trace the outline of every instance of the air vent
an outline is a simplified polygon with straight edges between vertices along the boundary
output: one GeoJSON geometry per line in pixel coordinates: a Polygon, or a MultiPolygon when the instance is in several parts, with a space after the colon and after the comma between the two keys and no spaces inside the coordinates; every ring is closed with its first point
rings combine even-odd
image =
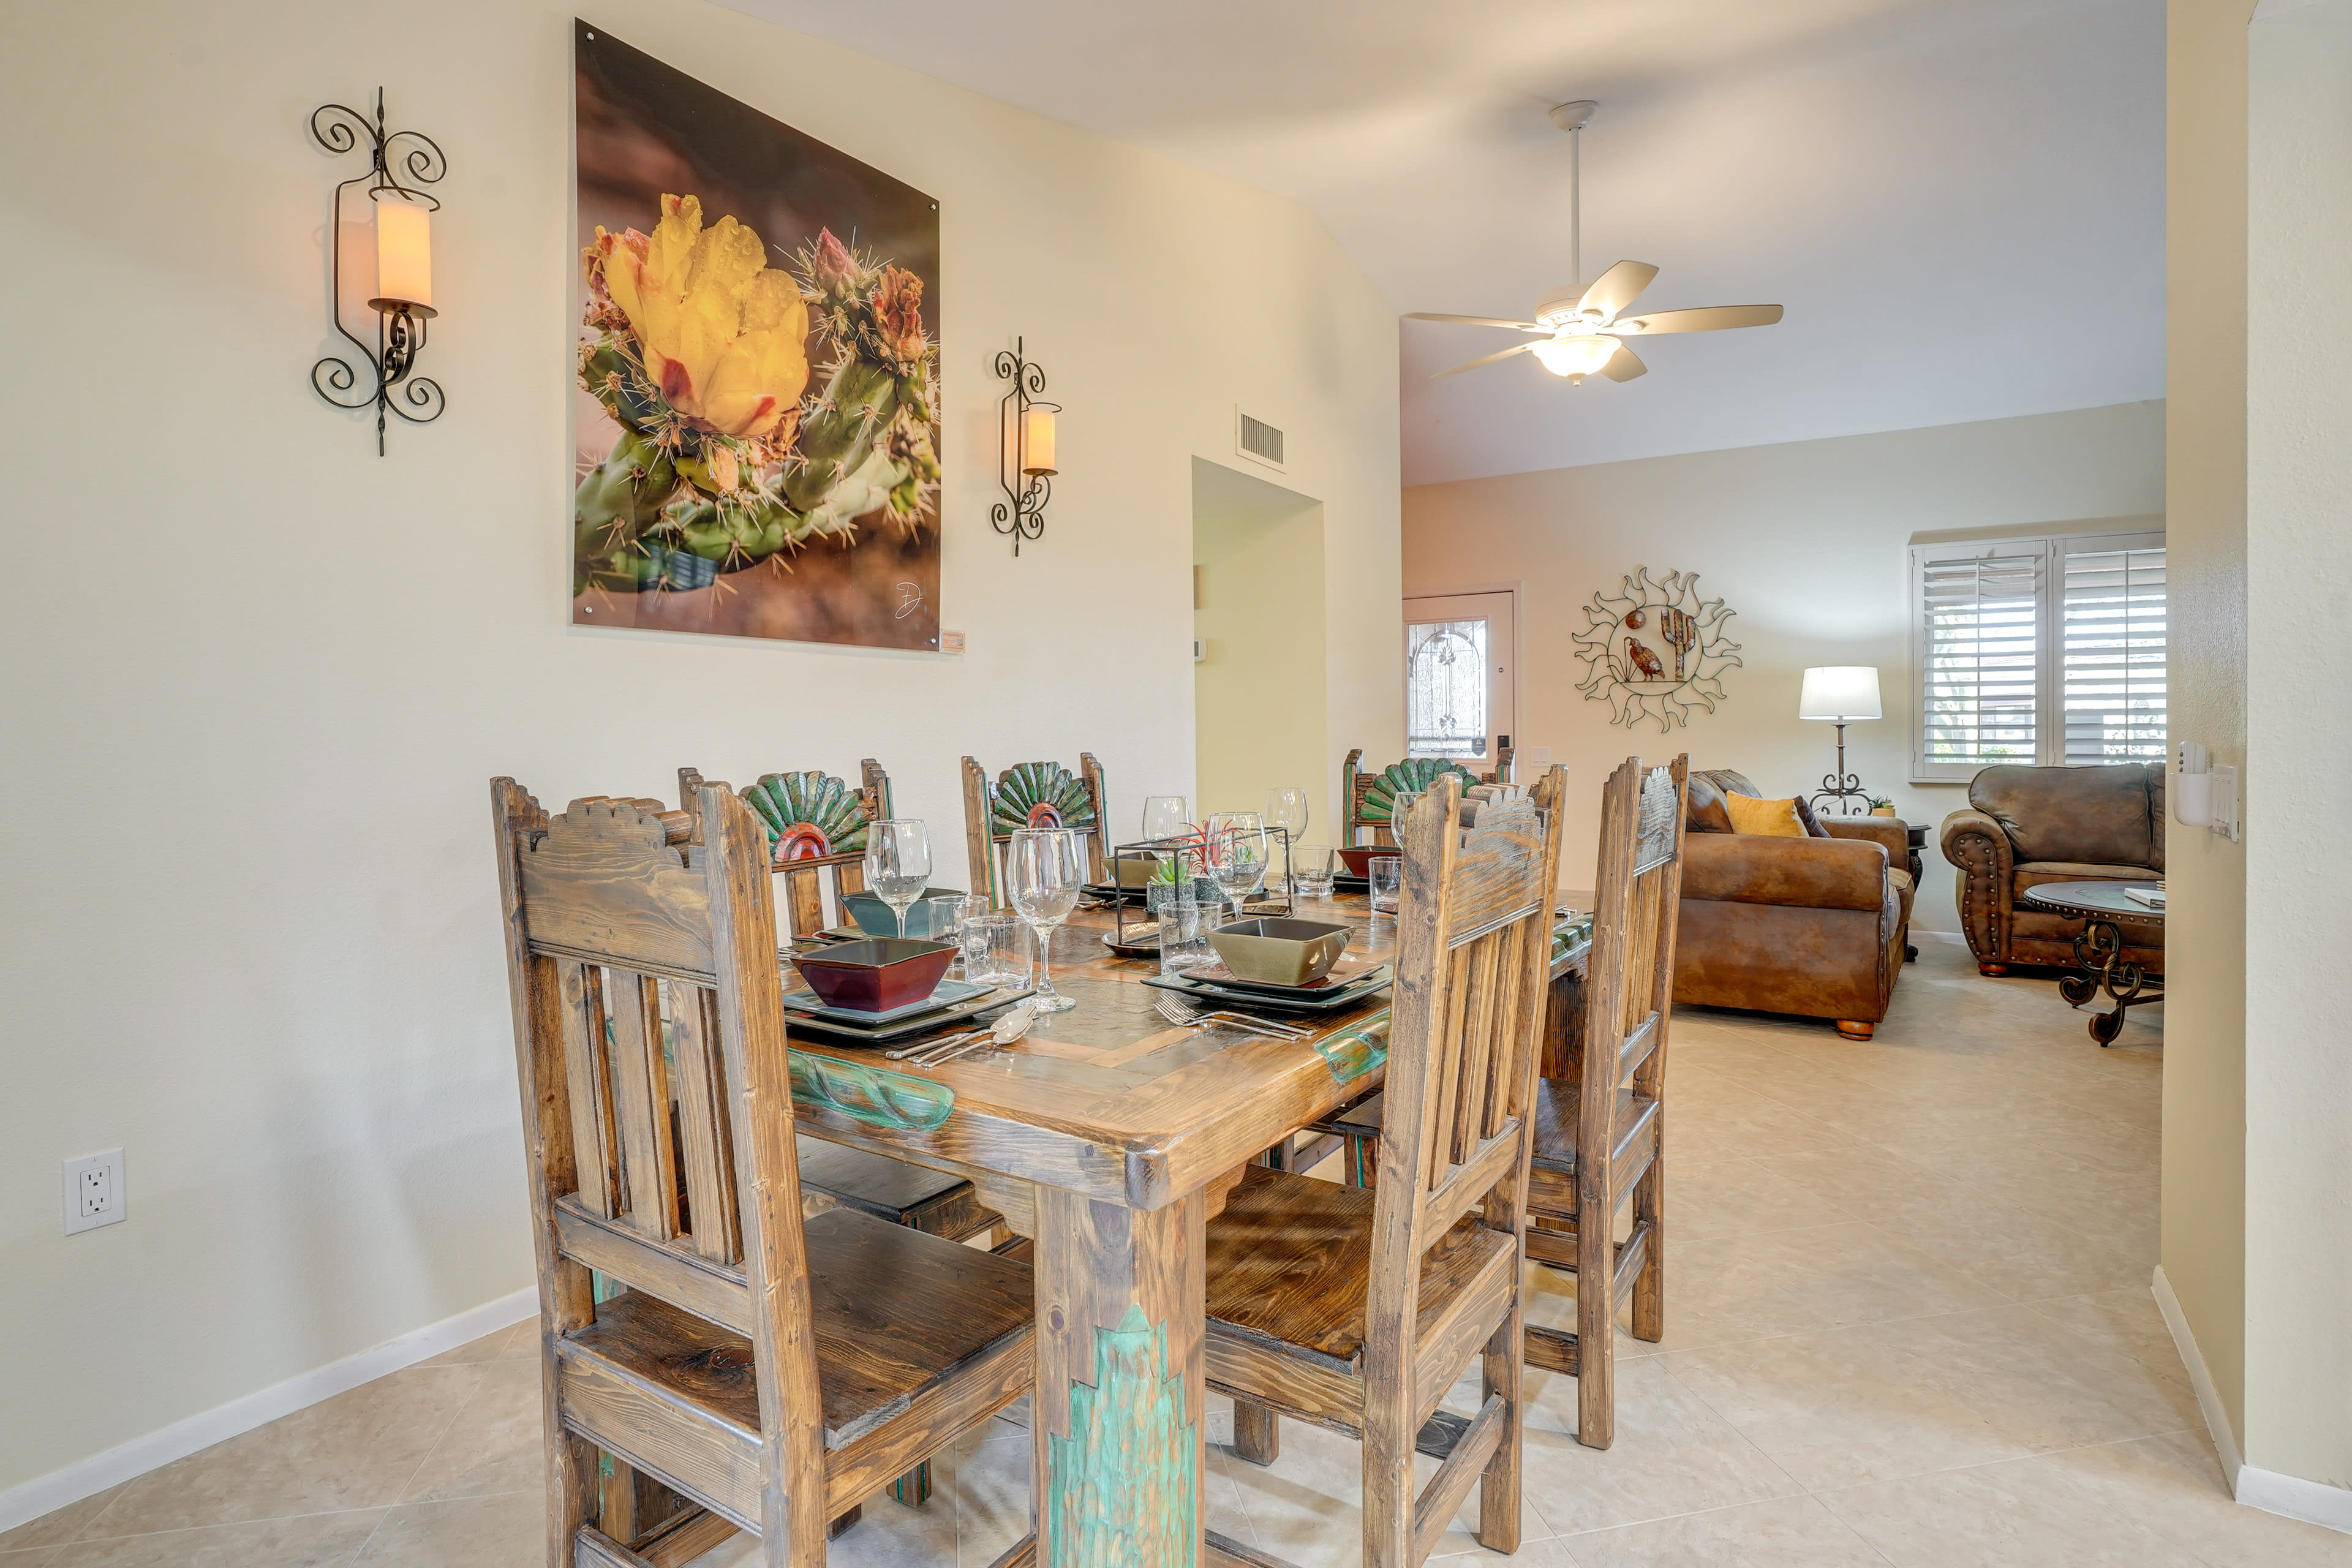
{"type": "Polygon", "coordinates": [[[1239,454],[1277,469],[1285,468],[1285,435],[1282,430],[1237,410],[1236,442],[1239,454]]]}

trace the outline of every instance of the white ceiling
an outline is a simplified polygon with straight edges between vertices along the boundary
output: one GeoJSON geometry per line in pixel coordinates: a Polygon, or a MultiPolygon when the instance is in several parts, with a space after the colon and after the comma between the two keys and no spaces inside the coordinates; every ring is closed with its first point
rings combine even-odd
{"type": "Polygon", "coordinates": [[[1602,101],[1584,141],[1586,277],[1624,256],[1661,267],[1644,308],[1780,301],[1783,325],[1643,342],[1646,378],[1570,387],[1525,357],[1434,384],[1429,374],[1515,341],[1481,328],[1401,322],[1404,478],[1410,483],[2121,403],[2163,395],[2163,0],[732,0],[740,9],[1299,200],[1316,213],[1397,309],[1522,317],[1567,274],[1567,142],[1543,110],[1571,97],[1602,101]]]}

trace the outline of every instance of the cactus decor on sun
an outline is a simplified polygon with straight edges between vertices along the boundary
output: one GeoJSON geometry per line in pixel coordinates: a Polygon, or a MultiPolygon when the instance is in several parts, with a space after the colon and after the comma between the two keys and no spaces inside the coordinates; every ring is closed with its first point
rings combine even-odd
{"type": "Polygon", "coordinates": [[[580,479],[575,494],[575,593],[592,587],[621,593],[700,588],[824,536],[850,537],[860,519],[877,515],[910,533],[921,527],[939,483],[937,348],[923,325],[921,279],[882,258],[846,247],[826,228],[784,268],[767,265],[768,247],[753,229],[727,216],[706,228],[699,197],[664,193],[654,233],[597,231],[583,255],[589,289],[585,323],[598,334],[581,345],[580,382],[622,427],[608,458],[580,479]],[[833,354],[813,395],[808,345],[814,330],[833,354]]]}
{"type": "Polygon", "coordinates": [[[1358,818],[1365,825],[1389,826],[1394,799],[1399,793],[1425,793],[1447,772],[1460,775],[1465,787],[1478,782],[1475,774],[1456,762],[1425,758],[1403,760],[1386,768],[1366,787],[1358,818]]]}
{"type": "Polygon", "coordinates": [[[769,837],[772,859],[776,864],[863,852],[870,817],[863,791],[840,779],[819,772],[767,774],[740,793],[761,820],[769,837]]]}
{"type": "Polygon", "coordinates": [[[1009,769],[991,786],[990,821],[992,834],[999,837],[1023,829],[1051,828],[1090,830],[1097,826],[1094,803],[1083,779],[1058,763],[1042,762],[1016,765],[1009,769]]]}

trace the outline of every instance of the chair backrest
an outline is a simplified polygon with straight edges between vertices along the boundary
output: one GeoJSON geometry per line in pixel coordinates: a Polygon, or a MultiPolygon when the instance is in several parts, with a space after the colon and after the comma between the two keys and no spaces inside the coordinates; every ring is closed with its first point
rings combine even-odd
{"type": "MultiPolygon", "coordinates": [[[[805,938],[842,916],[840,896],[865,889],[863,868],[868,824],[892,816],[889,777],[875,759],[861,761],[861,784],[854,786],[843,779],[819,772],[769,773],[740,793],[765,829],[772,869],[783,885],[779,903],[781,933],[789,939],[805,938]],[[825,898],[828,881],[835,900],[829,913],[825,898]]],[[[689,815],[696,815],[703,776],[691,766],[678,769],[680,797],[689,815]]]]}
{"type": "Polygon", "coordinates": [[[1655,1100],[1662,1089],[1671,1008],[1684,844],[1687,825],[1689,778],[1686,755],[1678,755],[1671,764],[1647,767],[1637,755],[1618,766],[1603,792],[1592,951],[1588,961],[1585,1040],[1580,1099],[1580,1148],[1611,1149],[1620,1090],[1630,1074],[1635,1096],[1655,1100]]]}
{"type": "Polygon", "coordinates": [[[700,784],[694,814],[662,812],[656,801],[580,799],[552,819],[512,779],[498,778],[491,785],[543,1314],[550,1340],[593,1322],[591,1268],[750,1339],[764,1440],[760,1454],[763,1531],[772,1541],[821,1530],[824,1489],[823,1436],[767,837],[751,807],[719,783],[700,784]]]}
{"type": "Polygon", "coordinates": [[[962,758],[963,794],[971,893],[987,893],[995,908],[1008,905],[999,850],[1020,829],[1048,827],[1088,832],[1089,877],[1097,884],[1106,880],[1105,853],[1108,845],[1103,771],[1092,752],[1082,753],[1077,773],[1055,762],[1024,763],[1005,770],[993,782],[974,757],[962,758]]]}
{"type": "Polygon", "coordinates": [[[1553,767],[1528,798],[1484,805],[1473,827],[1460,829],[1462,782],[1449,773],[1410,806],[1403,826],[1403,874],[1377,1194],[1370,1343],[1392,1335],[1410,1344],[1423,1253],[1499,1187],[1507,1188],[1507,1229],[1521,1227],[1539,1023],[1549,973],[1554,892],[1563,824],[1564,768],[1553,767]]]}
{"type": "Polygon", "coordinates": [[[1351,846],[1361,844],[1391,845],[1397,843],[1390,818],[1392,800],[1399,791],[1424,792],[1432,788],[1436,779],[1449,773],[1458,776],[1464,787],[1481,782],[1494,782],[1491,775],[1484,779],[1458,763],[1439,759],[1404,759],[1377,773],[1360,772],[1363,751],[1359,747],[1349,753],[1343,768],[1344,802],[1343,843],[1351,846]]]}

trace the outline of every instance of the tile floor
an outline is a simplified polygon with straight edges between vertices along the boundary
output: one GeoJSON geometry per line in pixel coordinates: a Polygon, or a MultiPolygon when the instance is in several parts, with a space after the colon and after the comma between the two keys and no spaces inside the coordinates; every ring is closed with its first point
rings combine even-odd
{"type": "MultiPolygon", "coordinates": [[[[1605,1453],[1576,1445],[1574,1382],[1538,1372],[1527,1451],[1525,1541],[1517,1560],[1531,1568],[1806,1564],[1808,1568],[2352,1567],[2352,1538],[2236,1506],[2228,1500],[2184,1373],[2148,1294],[2156,1252],[2160,1011],[2101,1051],[2045,980],[1979,978],[1961,948],[1927,943],[1874,1042],[1843,1042],[1826,1026],[1693,1009],[1677,1017],[1671,1072],[1668,1333],[1656,1346],[1621,1337],[1619,1437],[1605,1453]]],[[[531,1568],[541,1562],[533,1323],[384,1378],[0,1536],[0,1568],[531,1568]]],[[[1230,1456],[1230,1411],[1213,1397],[1205,1509],[1210,1527],[1306,1566],[1358,1563],[1356,1445],[1286,1422],[1280,1463],[1263,1470],[1230,1456]]],[[[831,1556],[842,1565],[986,1564],[1026,1528],[1028,1433],[1003,1420],[938,1461],[934,1500],[917,1511],[877,1499],[831,1556]]],[[[1538,1318],[1563,1321],[1573,1298],[1556,1276],[1535,1268],[1538,1318]]],[[[698,1568],[752,1563],[757,1547],[740,1537],[698,1568]]],[[[1440,1552],[1490,1558],[1457,1528],[1440,1552]]]]}

